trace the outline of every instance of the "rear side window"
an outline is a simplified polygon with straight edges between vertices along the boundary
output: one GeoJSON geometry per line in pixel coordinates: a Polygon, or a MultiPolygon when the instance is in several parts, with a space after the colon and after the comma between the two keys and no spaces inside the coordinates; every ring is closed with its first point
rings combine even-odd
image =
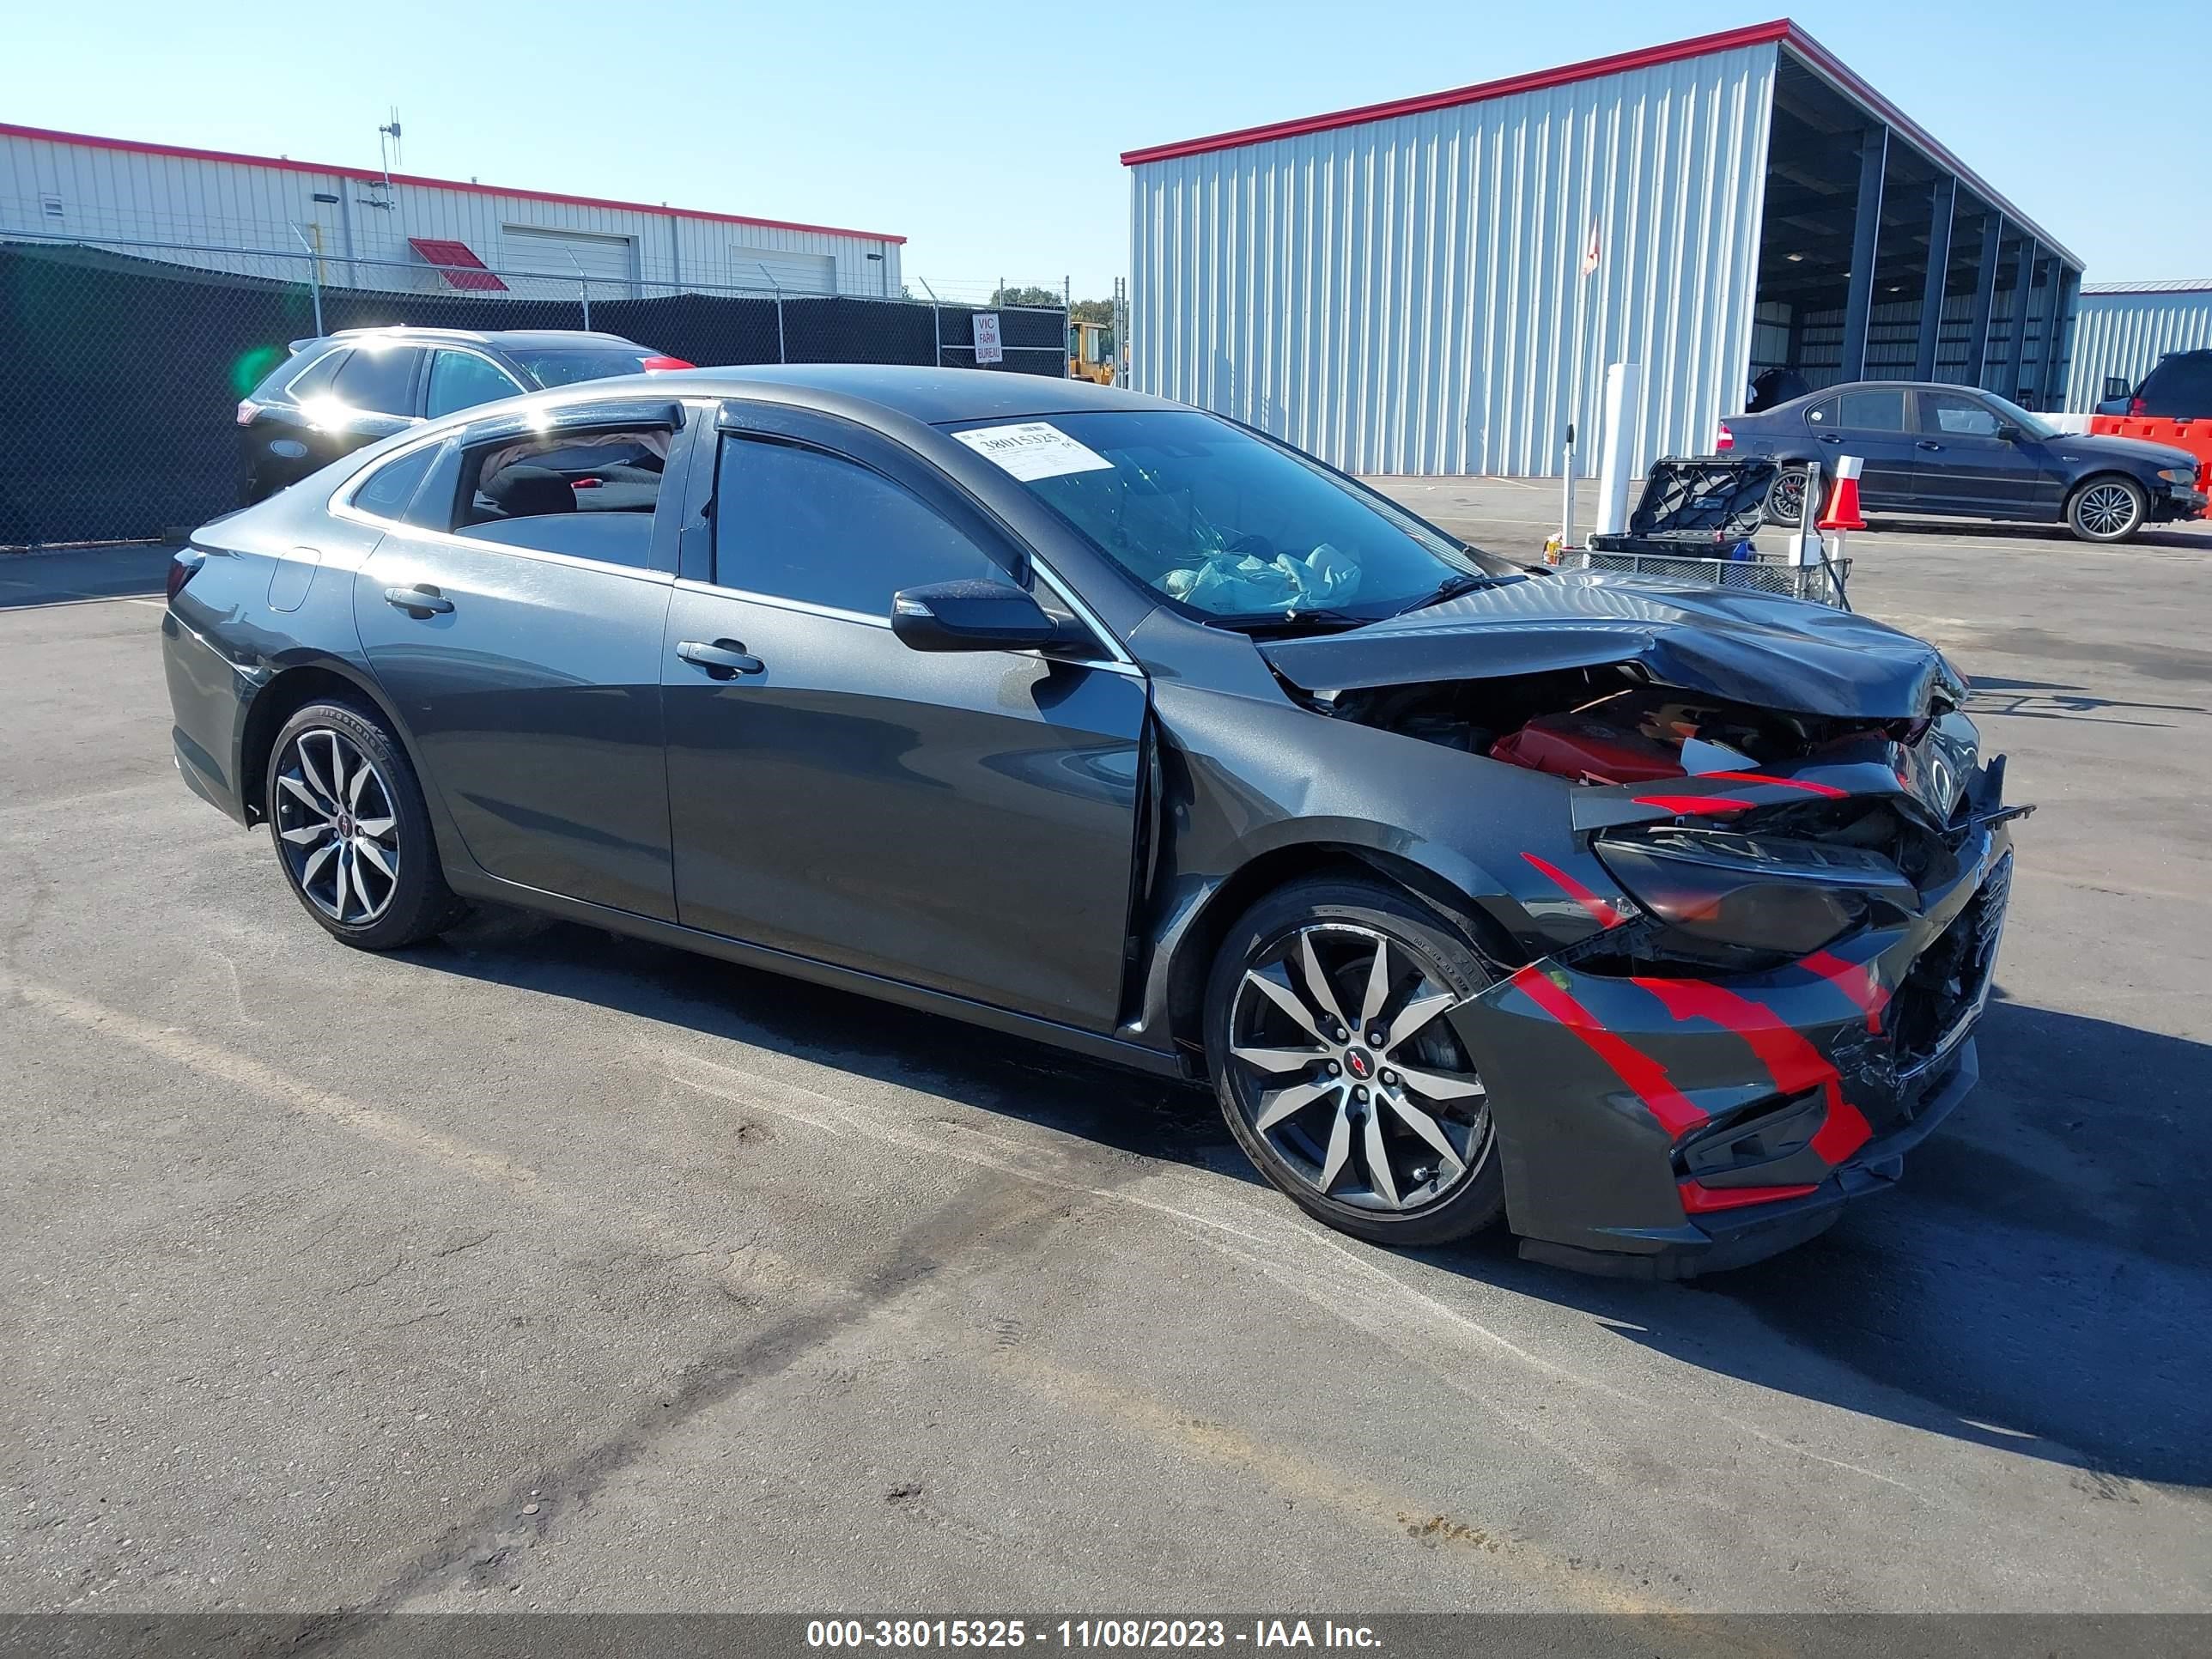
{"type": "Polygon", "coordinates": [[[1834,424],[1846,429],[1902,432],[1905,428],[1903,390],[1892,388],[1845,392],[1838,399],[1840,408],[1834,424]]]}
{"type": "Polygon", "coordinates": [[[2137,393],[2143,404],[2143,415],[2179,419],[2212,416],[2212,352],[2191,352],[2166,358],[2147,378],[2137,393]]]}
{"type": "Polygon", "coordinates": [[[674,433],[666,427],[611,428],[520,438],[509,436],[469,446],[461,452],[453,503],[435,526],[480,541],[642,568],[650,566],[653,523],[674,433]]]}
{"type": "Polygon", "coordinates": [[[811,448],[764,440],[726,439],[719,461],[715,493],[716,582],[726,587],[888,620],[894,593],[902,588],[948,580],[1007,578],[1007,573],[977,544],[907,490],[857,463],[811,448]]]}
{"type": "Polygon", "coordinates": [[[336,376],[351,353],[348,349],[342,348],[325,353],[284,383],[287,392],[295,399],[329,393],[336,376]]]}
{"type": "Polygon", "coordinates": [[[441,446],[432,443],[375,469],[351,496],[352,504],[360,510],[388,520],[402,520],[440,454],[441,446]]]}
{"type": "Polygon", "coordinates": [[[416,366],[422,353],[419,349],[403,348],[380,350],[356,349],[338,372],[332,386],[333,394],[350,408],[400,416],[413,414],[411,387],[416,366]]]}

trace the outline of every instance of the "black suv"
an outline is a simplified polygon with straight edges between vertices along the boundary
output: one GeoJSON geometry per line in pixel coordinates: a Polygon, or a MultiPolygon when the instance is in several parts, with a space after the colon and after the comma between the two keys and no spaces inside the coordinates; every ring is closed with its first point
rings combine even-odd
{"type": "MultiPolygon", "coordinates": [[[[2196,485],[2198,462],[2189,452],[2174,447],[2114,436],[2062,434],[2040,418],[1990,392],[1959,385],[1863,381],[1830,387],[1757,413],[1731,416],[1721,426],[1720,448],[1796,463],[1856,455],[1864,463],[1860,491],[1864,511],[2065,524],[2081,539],[2108,543],[2125,540],[2147,524],[2196,516],[2208,501],[2196,485]]],[[[1804,473],[1792,468],[1778,475],[1767,502],[1770,520],[1795,526],[1803,512],[1804,473]]]]}
{"type": "Polygon", "coordinates": [[[562,330],[481,331],[398,326],[347,331],[291,343],[290,356],[236,406],[244,465],[240,500],[250,505],[348,453],[414,423],[506,398],[589,380],[690,368],[690,363],[612,334],[562,330]]]}
{"type": "Polygon", "coordinates": [[[2097,414],[2172,419],[2195,419],[2212,416],[2212,349],[2166,353],[2140,385],[2130,390],[2124,378],[2107,377],[2103,386],[2104,398],[2097,404],[2097,414]]]}

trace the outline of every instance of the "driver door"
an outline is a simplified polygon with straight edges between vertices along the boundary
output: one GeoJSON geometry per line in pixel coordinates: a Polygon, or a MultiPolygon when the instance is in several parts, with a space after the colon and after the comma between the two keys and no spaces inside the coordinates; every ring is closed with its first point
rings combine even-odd
{"type": "Polygon", "coordinates": [[[1148,692],[1146,680],[1103,641],[1093,661],[999,650],[921,654],[904,647],[889,627],[893,592],[933,581],[982,578],[1028,583],[1028,556],[936,469],[866,428],[804,411],[732,407],[718,440],[704,558],[687,555],[666,625],[662,673],[678,916],[686,926],[1094,1030],[1111,1030],[1120,1006],[1148,692]]]}

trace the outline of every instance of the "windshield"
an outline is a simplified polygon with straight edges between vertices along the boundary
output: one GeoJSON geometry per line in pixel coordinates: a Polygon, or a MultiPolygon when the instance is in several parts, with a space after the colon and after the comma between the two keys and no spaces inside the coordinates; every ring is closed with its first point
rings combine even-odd
{"type": "Polygon", "coordinates": [[[550,388],[592,380],[639,374],[648,354],[639,349],[607,349],[535,350],[509,350],[508,355],[523,367],[540,387],[550,388]]]}
{"type": "Polygon", "coordinates": [[[2058,435],[2057,431],[2036,415],[1994,393],[1984,393],[1989,402],[1996,407],[2002,417],[2019,426],[2030,436],[2038,440],[2049,440],[2058,435]]]}
{"type": "Polygon", "coordinates": [[[1457,589],[1522,573],[1515,566],[1460,547],[1380,498],[1355,489],[1286,449],[1210,415],[1190,410],[1115,410],[969,427],[952,434],[1004,467],[1125,570],[1179,606],[1205,619],[1241,623],[1291,623],[1301,617],[1369,621],[1396,614],[1457,589]]]}

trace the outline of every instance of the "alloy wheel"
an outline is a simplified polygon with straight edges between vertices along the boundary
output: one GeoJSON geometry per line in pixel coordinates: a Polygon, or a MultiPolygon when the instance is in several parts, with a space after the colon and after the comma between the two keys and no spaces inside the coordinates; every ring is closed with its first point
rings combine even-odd
{"type": "Polygon", "coordinates": [[[346,735],[326,727],[312,727],[295,735],[279,757],[276,789],[276,835],[295,884],[319,909],[342,924],[357,927],[375,921],[390,907],[397,889],[401,857],[397,813],[388,781],[365,752],[346,735]]]}
{"type": "Polygon", "coordinates": [[[1346,923],[1315,922],[1298,928],[1271,945],[1242,977],[1232,1004],[1228,1052],[1233,1091],[1252,1129],[1307,1185],[1328,1200],[1364,1209],[1396,1212],[1427,1208],[1458,1189],[1486,1160],[1493,1138],[1486,1088],[1442,1016],[1463,1000],[1407,950],[1374,930],[1346,923]]]}
{"type": "Polygon", "coordinates": [[[2137,510],[2135,497],[2126,486],[2114,482],[2090,486],[2082,495],[2077,507],[2077,520],[2083,530],[2095,537],[2118,535],[2132,526],[2137,510]]]}
{"type": "Polygon", "coordinates": [[[1777,476],[1770,488],[1767,499],[1767,515],[1772,522],[1794,527],[1802,521],[1805,507],[1807,485],[1804,472],[1791,466],[1777,476]]]}

